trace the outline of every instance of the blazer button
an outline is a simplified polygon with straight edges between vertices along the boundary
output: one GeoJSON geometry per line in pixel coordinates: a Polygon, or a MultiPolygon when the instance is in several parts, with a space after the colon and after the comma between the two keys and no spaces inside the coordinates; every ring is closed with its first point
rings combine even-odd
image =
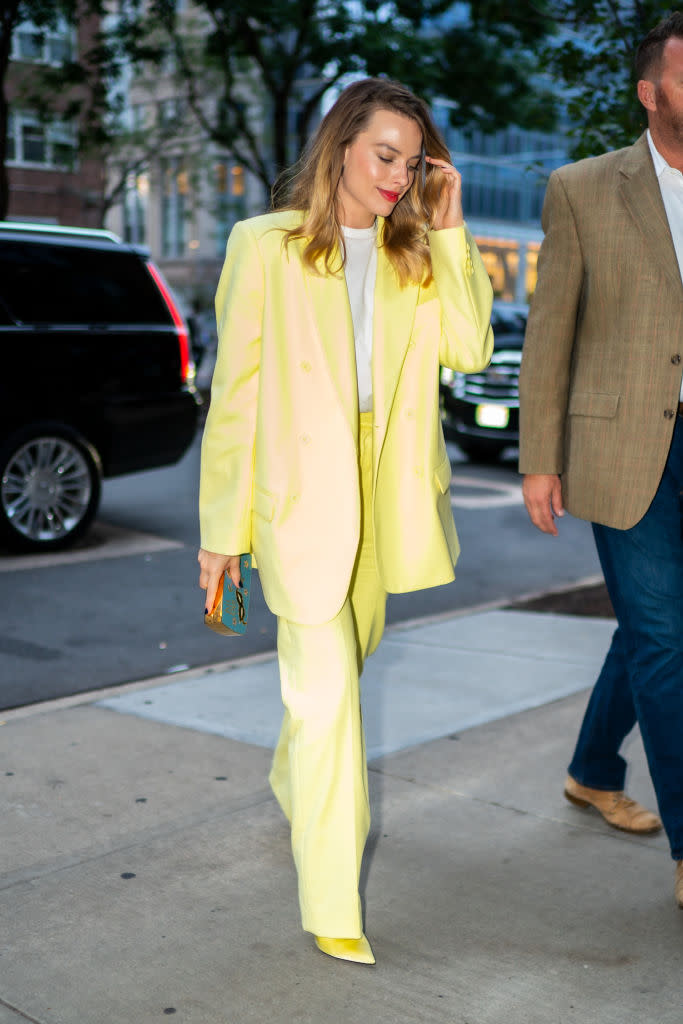
{"type": "Polygon", "coordinates": [[[305,372],[310,372],[311,370],[311,364],[307,361],[303,361],[300,365],[301,369],[305,372]]]}
{"type": "Polygon", "coordinates": [[[311,437],[307,434],[304,434],[301,436],[301,440],[304,445],[308,445],[311,441],[311,437]]]}
{"type": "Polygon", "coordinates": [[[677,353],[677,354],[672,355],[671,359],[671,363],[675,365],[677,365],[681,363],[681,355],[677,353]]]}
{"type": "Polygon", "coordinates": [[[665,418],[670,419],[674,418],[676,414],[675,410],[670,409],[666,409],[664,413],[665,418]]]}

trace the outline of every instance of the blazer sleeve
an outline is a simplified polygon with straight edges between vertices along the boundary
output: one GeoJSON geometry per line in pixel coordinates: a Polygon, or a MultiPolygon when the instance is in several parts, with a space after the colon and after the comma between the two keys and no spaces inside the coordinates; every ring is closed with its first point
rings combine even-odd
{"type": "Polygon", "coordinates": [[[264,293],[264,269],[256,240],[247,222],[238,222],[230,235],[216,296],[218,351],[211,389],[211,399],[202,442],[199,499],[201,544],[206,550],[227,555],[235,555],[251,550],[251,526],[254,455],[264,293]]]}
{"type": "Polygon", "coordinates": [[[532,299],[525,337],[519,383],[520,403],[520,449],[519,468],[521,473],[561,474],[563,470],[565,424],[568,403],[572,355],[584,277],[584,262],[573,209],[561,176],[554,171],[549,180],[543,207],[542,223],[545,234],[539,256],[537,285],[532,299]]]}
{"type": "Polygon", "coordinates": [[[430,231],[429,238],[434,281],[441,309],[441,333],[439,349],[439,359],[441,364],[455,370],[467,373],[483,369],[490,361],[493,349],[493,334],[490,324],[493,295],[491,283],[475,242],[468,229],[464,226],[430,231]]]}

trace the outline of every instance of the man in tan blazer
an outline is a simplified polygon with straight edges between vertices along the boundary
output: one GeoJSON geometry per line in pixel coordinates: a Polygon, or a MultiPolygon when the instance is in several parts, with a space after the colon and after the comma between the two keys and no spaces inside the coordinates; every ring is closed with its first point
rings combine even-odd
{"type": "Polygon", "coordinates": [[[681,511],[683,488],[683,431],[681,378],[683,363],[683,13],[668,17],[643,39],[636,56],[638,96],[647,113],[649,130],[631,147],[564,167],[550,175],[543,214],[544,240],[539,261],[539,278],[529,317],[520,380],[521,431],[520,460],[526,506],[533,523],[544,532],[557,536],[555,518],[568,512],[590,521],[618,626],[586,712],[565,786],[566,798],[581,807],[594,806],[613,826],[636,833],[654,832],[662,826],[658,817],[624,795],[625,763],[618,750],[637,720],[676,869],[676,900],[683,908],[683,549],[681,511]]]}

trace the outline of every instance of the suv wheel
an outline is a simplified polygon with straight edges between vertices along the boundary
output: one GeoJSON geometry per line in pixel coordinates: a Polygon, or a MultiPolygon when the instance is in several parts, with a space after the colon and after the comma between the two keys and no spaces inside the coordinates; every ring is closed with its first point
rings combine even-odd
{"type": "Polygon", "coordinates": [[[96,513],[101,492],[101,473],[98,455],[86,440],[66,426],[51,424],[37,424],[16,433],[0,445],[0,539],[11,549],[21,551],[50,551],[69,546],[85,533],[96,513]]]}

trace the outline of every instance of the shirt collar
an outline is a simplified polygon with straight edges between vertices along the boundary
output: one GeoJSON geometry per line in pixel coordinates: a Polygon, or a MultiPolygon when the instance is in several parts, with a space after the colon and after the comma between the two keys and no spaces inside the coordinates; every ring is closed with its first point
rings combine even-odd
{"type": "Polygon", "coordinates": [[[666,170],[674,170],[656,148],[649,129],[648,127],[646,134],[651,155],[653,160],[655,172],[658,180],[666,170]]]}

